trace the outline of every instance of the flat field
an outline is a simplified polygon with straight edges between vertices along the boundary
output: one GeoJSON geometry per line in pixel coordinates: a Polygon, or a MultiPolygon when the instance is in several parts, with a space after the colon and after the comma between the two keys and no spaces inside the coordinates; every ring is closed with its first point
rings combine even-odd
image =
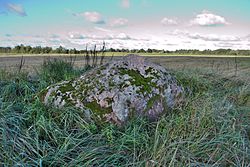
{"type": "MultiPolygon", "coordinates": [[[[193,55],[195,56],[190,55],[186,56],[176,55],[177,56],[167,55],[162,56],[160,55],[141,55],[150,61],[157,63],[169,69],[176,70],[190,69],[197,70],[203,70],[211,71],[222,74],[228,77],[233,76],[237,76],[241,79],[248,80],[250,79],[250,57],[244,56],[238,57],[236,58],[232,56],[225,56],[221,55],[217,56],[214,55],[210,56],[203,56],[193,55]]],[[[76,67],[83,67],[85,64],[85,57],[80,55],[74,55],[70,56],[66,55],[24,55],[24,60],[25,62],[23,68],[27,70],[32,71],[38,68],[44,61],[49,60],[58,59],[68,61],[68,62],[73,61],[76,67]]],[[[15,70],[19,67],[21,60],[21,55],[0,55],[0,69],[15,70]]],[[[108,62],[112,59],[119,59],[123,56],[120,55],[124,55],[127,53],[118,53],[118,55],[114,55],[114,57],[110,56],[105,56],[104,61],[108,62]]],[[[111,53],[107,54],[111,56],[111,53]]]]}

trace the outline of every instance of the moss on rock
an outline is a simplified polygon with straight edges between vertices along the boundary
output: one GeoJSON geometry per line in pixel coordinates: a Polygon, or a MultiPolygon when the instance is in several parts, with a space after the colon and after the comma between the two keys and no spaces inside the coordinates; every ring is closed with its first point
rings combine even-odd
{"type": "Polygon", "coordinates": [[[129,69],[121,68],[118,70],[120,70],[120,74],[122,75],[126,75],[126,74],[130,76],[131,77],[130,81],[132,85],[138,86],[140,87],[140,91],[137,93],[141,92],[141,93],[145,92],[149,93],[151,92],[153,87],[157,87],[155,83],[152,82],[153,77],[144,77],[143,74],[142,76],[138,70],[129,69]]]}
{"type": "Polygon", "coordinates": [[[108,114],[112,112],[112,108],[111,107],[105,108],[100,106],[100,104],[99,104],[95,101],[91,101],[93,102],[85,103],[85,107],[89,108],[92,112],[93,113],[95,114],[93,115],[97,115],[101,117],[102,119],[106,113],[107,114],[108,114]]]}
{"type": "Polygon", "coordinates": [[[70,81],[66,81],[53,85],[40,93],[43,95],[41,99],[47,104],[53,104],[58,107],[62,107],[65,105],[73,105],[83,110],[88,109],[95,118],[99,118],[103,121],[118,124],[125,123],[129,116],[134,115],[144,115],[149,117],[156,118],[166,111],[166,107],[173,108],[175,104],[183,98],[178,96],[183,91],[182,87],[178,85],[174,77],[164,68],[158,65],[145,61],[142,57],[134,55],[129,55],[118,61],[114,61],[97,68],[93,69],[80,77],[70,81]],[[51,103],[47,100],[51,99],[51,103]]]}
{"type": "Polygon", "coordinates": [[[161,96],[160,95],[156,95],[154,96],[148,100],[147,107],[146,105],[146,110],[144,111],[147,111],[153,107],[154,103],[160,100],[161,98],[161,96]]]}

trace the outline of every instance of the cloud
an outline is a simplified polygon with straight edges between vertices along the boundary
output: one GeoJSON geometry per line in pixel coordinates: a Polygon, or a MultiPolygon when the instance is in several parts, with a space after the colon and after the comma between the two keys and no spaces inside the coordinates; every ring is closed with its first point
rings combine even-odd
{"type": "Polygon", "coordinates": [[[167,18],[166,17],[162,19],[161,22],[162,25],[177,25],[178,23],[176,19],[173,19],[167,18]]]}
{"type": "Polygon", "coordinates": [[[10,3],[8,3],[7,6],[8,11],[16,14],[23,17],[26,16],[27,16],[27,15],[23,7],[22,6],[22,5],[10,3]]]}
{"type": "Polygon", "coordinates": [[[141,38],[131,37],[131,36],[127,34],[122,32],[123,33],[119,33],[115,35],[111,35],[113,34],[107,36],[102,39],[107,40],[115,40],[124,41],[128,40],[132,42],[132,41],[137,42],[135,41],[139,42],[143,42],[150,41],[149,39],[145,38],[141,38]]]}
{"type": "Polygon", "coordinates": [[[234,49],[249,49],[248,43],[249,43],[247,35],[243,36],[235,35],[226,34],[228,35],[216,34],[197,33],[193,33],[185,30],[179,30],[177,29],[173,31],[170,31],[166,34],[170,40],[168,40],[172,42],[176,41],[178,44],[177,49],[197,49],[201,50],[208,49],[217,49],[222,48],[229,49],[227,48],[234,49]]]}
{"type": "Polygon", "coordinates": [[[105,22],[101,14],[97,12],[93,11],[94,12],[84,12],[83,15],[86,20],[95,24],[105,24],[105,22]]]}
{"type": "Polygon", "coordinates": [[[40,38],[36,38],[31,36],[26,38],[14,36],[9,38],[3,37],[0,42],[0,45],[5,46],[13,46],[23,43],[21,44],[36,46],[36,45],[56,47],[63,46],[70,48],[85,49],[87,44],[89,49],[96,44],[98,49],[100,49],[104,40],[108,49],[110,47],[119,49],[123,48],[132,49],[142,49],[140,48],[147,49],[147,48],[158,49],[172,50],[181,49],[198,49],[202,50],[207,49],[217,49],[222,48],[229,49],[227,48],[234,49],[249,49],[250,47],[249,42],[245,40],[237,41],[215,41],[193,40],[186,36],[192,33],[186,34],[185,38],[179,38],[175,36],[166,36],[162,39],[158,38],[152,38],[149,40],[144,40],[138,37],[132,36],[125,33],[119,33],[111,35],[104,35],[97,36],[93,34],[84,35],[80,32],[72,32],[72,33],[61,35],[60,38],[51,38],[47,35],[40,38]]]}
{"type": "Polygon", "coordinates": [[[244,39],[250,42],[250,34],[248,35],[247,35],[242,39],[244,39]]]}
{"type": "Polygon", "coordinates": [[[127,40],[132,39],[130,36],[124,33],[121,33],[119,34],[114,38],[122,40],[127,40]]]}
{"type": "Polygon", "coordinates": [[[210,34],[204,34],[206,35],[197,33],[190,34],[189,32],[188,36],[189,38],[194,39],[200,39],[206,41],[239,41],[241,40],[240,37],[228,35],[224,35],[210,34]]]}
{"type": "Polygon", "coordinates": [[[123,8],[129,8],[130,6],[130,0],[122,0],[121,5],[123,8]]]}
{"type": "Polygon", "coordinates": [[[5,34],[5,37],[12,37],[14,35],[10,34],[5,34]]]}
{"type": "Polygon", "coordinates": [[[243,38],[247,38],[245,37],[247,36],[243,37],[231,35],[227,35],[211,34],[192,33],[190,33],[190,32],[177,29],[173,31],[172,31],[166,34],[173,36],[177,38],[182,38],[196,40],[210,41],[214,42],[219,41],[225,41],[230,42],[228,41],[235,42],[240,41],[245,39],[243,38]]]}
{"type": "Polygon", "coordinates": [[[221,48],[235,48],[233,47],[241,48],[243,44],[244,45],[245,44],[239,43],[225,42],[221,42],[217,44],[215,42],[215,46],[221,48]]]}
{"type": "Polygon", "coordinates": [[[49,34],[48,37],[52,39],[56,39],[60,38],[60,35],[56,34],[49,34]]]}
{"type": "Polygon", "coordinates": [[[169,35],[180,38],[185,37],[187,37],[189,34],[189,32],[185,30],[174,29],[176,30],[167,33],[165,34],[169,35]]]}
{"type": "Polygon", "coordinates": [[[159,49],[171,50],[182,49],[200,49],[198,50],[211,49],[227,48],[234,49],[249,49],[250,47],[248,39],[250,38],[247,34],[243,36],[231,35],[232,34],[223,35],[218,33],[218,34],[195,33],[185,30],[179,30],[169,31],[165,34],[159,35],[157,33],[153,32],[149,34],[142,33],[142,34],[131,32],[124,30],[125,31],[109,30],[104,29],[101,27],[95,26],[89,30],[83,29],[70,32],[65,31],[60,34],[47,33],[38,35],[26,34],[11,34],[11,36],[4,34],[1,35],[0,45],[5,46],[14,46],[21,43],[34,46],[38,45],[47,46],[57,47],[61,45],[69,48],[73,48],[84,49],[87,44],[90,47],[95,44],[97,44],[99,50],[104,40],[108,49],[110,47],[115,48],[142,49],[140,48],[148,49],[146,48],[159,49]]]}
{"type": "Polygon", "coordinates": [[[111,30],[99,27],[95,27],[93,28],[99,31],[105,32],[109,32],[107,33],[113,32],[111,30]]]}
{"type": "Polygon", "coordinates": [[[205,11],[205,9],[202,13],[197,15],[194,19],[190,21],[191,25],[208,26],[214,26],[223,25],[227,25],[229,24],[224,17],[214,14],[208,11],[205,11]]]}
{"type": "Polygon", "coordinates": [[[70,32],[69,35],[70,39],[85,39],[85,36],[77,32],[70,32]]]}
{"type": "Polygon", "coordinates": [[[101,14],[95,11],[89,11],[80,13],[76,13],[72,12],[69,10],[66,11],[70,13],[74,16],[79,17],[83,17],[88,21],[95,24],[105,24],[105,20],[103,18],[101,14]]]}
{"type": "MultiPolygon", "coordinates": [[[[69,35],[69,39],[76,40],[74,39],[89,40],[138,40],[134,38],[132,38],[128,35],[125,33],[119,33],[115,35],[111,34],[106,35],[102,34],[104,35],[98,35],[100,36],[93,34],[95,35],[88,34],[90,35],[83,35],[82,33],[78,32],[70,32],[69,35]]],[[[99,29],[98,27],[95,28],[99,29]]]]}
{"type": "Polygon", "coordinates": [[[128,23],[128,19],[122,18],[116,18],[118,19],[114,19],[110,21],[110,26],[115,27],[122,27],[127,25],[128,23]]]}
{"type": "MultiPolygon", "coordinates": [[[[92,46],[96,44],[97,45],[97,49],[99,48],[98,46],[102,46],[104,40],[108,49],[109,47],[120,49],[124,48],[125,49],[132,49],[136,48],[138,49],[145,48],[145,49],[150,47],[147,46],[151,46],[152,42],[149,40],[142,39],[138,38],[134,38],[125,33],[116,33],[118,34],[100,35],[102,36],[89,35],[84,39],[69,39],[70,45],[75,45],[77,49],[78,47],[82,48],[82,47],[87,45],[91,47],[92,46]]],[[[159,43],[156,43],[157,47],[159,43]]]]}

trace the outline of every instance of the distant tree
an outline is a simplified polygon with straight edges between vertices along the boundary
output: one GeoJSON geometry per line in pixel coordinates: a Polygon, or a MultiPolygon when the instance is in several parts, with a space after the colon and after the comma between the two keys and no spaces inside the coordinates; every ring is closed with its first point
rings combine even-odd
{"type": "Polygon", "coordinates": [[[51,53],[53,49],[50,47],[45,47],[43,48],[42,49],[42,53],[45,54],[51,53]]]}
{"type": "Polygon", "coordinates": [[[152,49],[148,48],[147,51],[147,53],[152,53],[154,51],[152,49]]]}
{"type": "Polygon", "coordinates": [[[61,46],[58,48],[56,48],[55,53],[61,54],[65,54],[66,53],[66,49],[61,46]]]}
{"type": "MultiPolygon", "coordinates": [[[[122,48],[118,49],[110,48],[105,50],[108,52],[117,52],[138,53],[157,53],[178,54],[185,54],[214,55],[250,55],[250,50],[242,50],[222,49],[213,50],[207,49],[202,51],[195,49],[181,49],[173,51],[154,49],[148,48],[147,50],[141,49],[130,49],[132,50],[122,48]]],[[[44,47],[38,46],[34,47],[28,46],[22,44],[14,47],[13,48],[9,47],[0,47],[0,53],[5,53],[26,54],[47,54],[51,53],[66,54],[86,54],[86,49],[79,50],[73,49],[67,49],[61,46],[55,49],[51,47],[44,47]]]]}
{"type": "Polygon", "coordinates": [[[20,48],[22,48],[18,45],[19,46],[15,46],[12,51],[12,53],[19,53],[20,52],[20,48]]]}
{"type": "Polygon", "coordinates": [[[74,48],[75,49],[70,49],[69,53],[72,54],[77,54],[77,50],[74,48]]]}
{"type": "Polygon", "coordinates": [[[129,52],[129,50],[127,49],[121,49],[121,52],[129,52]]]}
{"type": "Polygon", "coordinates": [[[130,50],[131,53],[136,53],[138,51],[135,49],[130,50]]]}
{"type": "Polygon", "coordinates": [[[141,49],[137,51],[139,52],[137,53],[145,53],[147,52],[143,49],[141,49]]]}
{"type": "Polygon", "coordinates": [[[32,48],[31,46],[26,46],[25,53],[29,54],[30,52],[31,54],[32,48]]]}
{"type": "Polygon", "coordinates": [[[111,48],[107,51],[112,52],[116,52],[116,50],[112,48],[111,48]]]}

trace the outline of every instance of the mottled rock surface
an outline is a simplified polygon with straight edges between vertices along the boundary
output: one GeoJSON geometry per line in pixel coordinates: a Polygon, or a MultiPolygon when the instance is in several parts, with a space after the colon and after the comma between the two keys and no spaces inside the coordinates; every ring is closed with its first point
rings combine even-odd
{"type": "Polygon", "coordinates": [[[178,85],[176,79],[164,68],[158,65],[148,62],[142,57],[134,55],[129,55],[118,61],[114,61],[94,69],[86,73],[79,78],[70,81],[66,81],[50,86],[45,90],[43,92],[43,102],[48,105],[51,104],[60,108],[66,105],[72,105],[83,110],[85,115],[92,120],[97,120],[119,124],[124,124],[131,116],[145,116],[153,120],[166,111],[168,111],[181,103],[183,99],[184,92],[182,87],[178,85]]]}

